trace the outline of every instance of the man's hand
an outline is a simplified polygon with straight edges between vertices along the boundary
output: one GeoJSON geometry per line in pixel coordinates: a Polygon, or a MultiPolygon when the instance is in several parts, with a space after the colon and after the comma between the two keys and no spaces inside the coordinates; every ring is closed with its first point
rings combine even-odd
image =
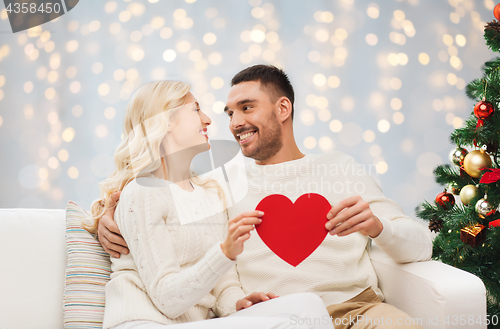
{"type": "Polygon", "coordinates": [[[110,200],[110,205],[106,210],[104,214],[99,221],[98,228],[98,239],[100,243],[103,247],[105,251],[113,257],[120,258],[120,253],[127,254],[129,253],[128,245],[127,244],[121,235],[121,233],[118,227],[114,221],[114,214],[115,208],[120,196],[121,191],[112,193],[110,200]]]}
{"type": "Polygon", "coordinates": [[[236,304],[236,311],[240,311],[242,309],[247,308],[251,306],[260,302],[279,297],[279,296],[275,294],[270,292],[266,294],[262,292],[254,292],[244,298],[237,301],[236,304]]]}
{"type": "Polygon", "coordinates": [[[372,213],[368,203],[363,200],[360,196],[352,196],[341,201],[331,209],[327,215],[328,222],[325,225],[326,229],[329,230],[331,235],[344,236],[358,231],[364,235],[373,238],[377,237],[382,231],[383,225],[379,219],[372,213]]]}

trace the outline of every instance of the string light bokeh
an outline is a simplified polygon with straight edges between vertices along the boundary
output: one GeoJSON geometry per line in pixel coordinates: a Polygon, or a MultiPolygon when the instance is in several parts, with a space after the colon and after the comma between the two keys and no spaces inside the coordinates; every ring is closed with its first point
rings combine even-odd
{"type": "Polygon", "coordinates": [[[212,120],[208,135],[213,139],[233,139],[227,128],[229,120],[223,111],[231,77],[245,67],[260,63],[273,64],[283,68],[289,75],[296,92],[294,128],[297,142],[303,153],[319,153],[339,150],[351,155],[366,167],[379,183],[386,195],[396,200],[410,216],[414,216],[414,207],[424,199],[432,200],[441,189],[434,181],[432,171],[436,165],[448,161],[448,153],[453,147],[447,138],[454,128],[460,127],[472,110],[473,102],[466,98],[464,90],[468,82],[481,76],[480,66],[495,55],[485,47],[482,35],[485,22],[493,20],[494,1],[451,0],[445,1],[402,0],[273,1],[263,0],[235,1],[207,0],[135,1],[112,0],[108,1],[82,1],[69,13],[55,20],[23,32],[12,34],[5,9],[0,12],[0,166],[0,208],[63,208],[70,199],[89,209],[91,202],[99,196],[98,183],[110,174],[114,167],[112,155],[121,138],[123,118],[127,102],[133,92],[145,82],[161,79],[180,79],[192,84],[193,93],[212,120]]]}

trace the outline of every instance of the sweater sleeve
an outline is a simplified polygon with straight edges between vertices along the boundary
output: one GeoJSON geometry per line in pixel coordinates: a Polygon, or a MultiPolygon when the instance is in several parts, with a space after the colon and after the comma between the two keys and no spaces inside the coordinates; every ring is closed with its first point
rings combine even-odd
{"type": "Polygon", "coordinates": [[[220,317],[224,317],[236,312],[236,302],[246,296],[242,288],[236,268],[235,264],[217,284],[211,293],[217,298],[215,306],[213,310],[216,315],[220,317]]]}
{"type": "MultiPolygon", "coordinates": [[[[216,285],[212,291],[212,293],[216,298],[216,302],[213,310],[216,315],[220,317],[224,317],[236,312],[236,302],[246,296],[242,288],[237,270],[236,264],[235,264],[216,285]]],[[[224,238],[226,238],[228,230],[228,220],[226,220],[224,224],[224,238]]]]}
{"type": "Polygon", "coordinates": [[[166,316],[172,319],[176,318],[198,303],[204,296],[210,292],[219,280],[235,262],[226,257],[223,253],[219,244],[214,246],[194,265],[186,269],[181,269],[165,219],[168,215],[168,208],[164,201],[150,188],[135,185],[126,193],[122,193],[115,215],[115,220],[128,246],[137,268],[141,280],[150,298],[156,307],[166,316]]]}
{"type": "Polygon", "coordinates": [[[359,193],[363,200],[369,203],[370,208],[374,215],[379,218],[383,225],[383,231],[372,240],[388,255],[397,262],[403,263],[430,260],[432,253],[432,239],[423,226],[418,223],[406,215],[400,206],[393,200],[386,197],[377,182],[364,169],[364,167],[359,164],[350,156],[346,156],[347,160],[343,163],[348,167],[353,166],[356,170],[346,170],[350,179],[359,186],[362,186],[362,193],[359,193]]]}

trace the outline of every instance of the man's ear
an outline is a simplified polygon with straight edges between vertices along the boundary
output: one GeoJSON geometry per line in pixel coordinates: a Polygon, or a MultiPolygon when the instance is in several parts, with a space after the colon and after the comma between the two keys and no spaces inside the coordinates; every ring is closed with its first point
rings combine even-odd
{"type": "Polygon", "coordinates": [[[292,112],[292,105],[290,101],[287,97],[283,96],[284,97],[280,97],[277,101],[276,104],[278,111],[278,117],[281,123],[282,122],[283,122],[291,116],[292,112]]]}

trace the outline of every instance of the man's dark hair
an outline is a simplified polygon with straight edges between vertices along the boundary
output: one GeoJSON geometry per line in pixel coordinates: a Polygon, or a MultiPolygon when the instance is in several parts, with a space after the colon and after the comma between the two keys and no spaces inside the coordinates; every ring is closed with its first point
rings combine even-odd
{"type": "Polygon", "coordinates": [[[271,65],[254,65],[241,71],[234,76],[231,81],[231,87],[243,82],[254,81],[259,81],[264,89],[268,92],[271,99],[273,101],[280,97],[284,96],[288,98],[292,105],[292,109],[291,116],[293,121],[294,109],[294,91],[287,75],[283,70],[271,65]]]}

